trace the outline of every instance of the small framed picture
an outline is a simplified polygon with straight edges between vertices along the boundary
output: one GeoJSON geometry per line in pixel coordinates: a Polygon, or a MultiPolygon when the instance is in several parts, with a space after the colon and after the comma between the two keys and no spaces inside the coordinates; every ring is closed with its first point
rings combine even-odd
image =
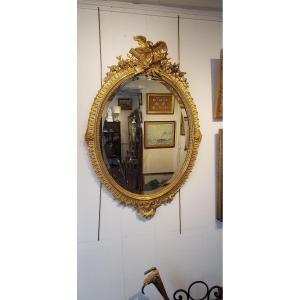
{"type": "Polygon", "coordinates": [[[176,122],[174,121],[145,121],[144,124],[144,146],[146,149],[151,148],[171,148],[175,147],[175,134],[176,122]]]}
{"type": "Polygon", "coordinates": [[[174,114],[174,97],[172,94],[164,93],[149,93],[147,94],[147,98],[146,113],[149,114],[174,114]]]}
{"type": "Polygon", "coordinates": [[[215,120],[222,120],[223,118],[223,52],[221,49],[220,58],[218,69],[218,74],[217,89],[215,103],[214,116],[215,120]]]}
{"type": "Polygon", "coordinates": [[[121,110],[132,110],[132,99],[130,98],[118,98],[118,106],[122,107],[121,108],[121,110]]]}

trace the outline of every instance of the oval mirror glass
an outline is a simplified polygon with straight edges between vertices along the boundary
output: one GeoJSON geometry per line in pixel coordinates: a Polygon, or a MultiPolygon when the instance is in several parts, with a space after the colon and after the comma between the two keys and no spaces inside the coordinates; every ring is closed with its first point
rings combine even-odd
{"type": "Polygon", "coordinates": [[[126,81],[114,92],[104,107],[100,124],[100,147],[104,162],[112,178],[121,186],[128,191],[137,194],[149,194],[157,192],[170,184],[182,167],[187,154],[189,137],[189,128],[186,110],[179,96],[165,82],[144,76],[136,76],[126,81]]]}

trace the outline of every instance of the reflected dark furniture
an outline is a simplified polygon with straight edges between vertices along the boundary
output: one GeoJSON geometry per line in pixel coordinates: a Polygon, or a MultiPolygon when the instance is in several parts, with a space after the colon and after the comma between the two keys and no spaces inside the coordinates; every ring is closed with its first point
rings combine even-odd
{"type": "Polygon", "coordinates": [[[143,170],[143,134],[141,126],[142,122],[142,115],[140,111],[136,108],[128,117],[128,121],[129,143],[129,149],[126,156],[125,161],[125,171],[126,175],[127,187],[131,192],[137,193],[141,193],[143,190],[143,174],[142,176],[143,170]]]}
{"type": "Polygon", "coordinates": [[[121,139],[120,122],[109,122],[105,121],[103,127],[103,145],[107,159],[110,160],[117,159],[121,159],[121,139]]]}
{"type": "Polygon", "coordinates": [[[110,172],[113,178],[122,184],[125,184],[125,179],[124,172],[122,167],[121,154],[121,137],[120,122],[109,122],[105,121],[103,127],[102,137],[103,149],[105,153],[106,158],[110,168],[110,172]]]}

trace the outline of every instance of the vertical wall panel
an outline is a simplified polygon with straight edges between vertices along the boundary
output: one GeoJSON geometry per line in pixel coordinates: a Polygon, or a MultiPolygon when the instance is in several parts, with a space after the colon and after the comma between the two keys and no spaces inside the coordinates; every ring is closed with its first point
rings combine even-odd
{"type": "MultiPolygon", "coordinates": [[[[103,214],[111,216],[114,222],[103,225],[103,237],[112,237],[117,235],[115,231],[118,223],[120,227],[120,234],[122,241],[122,254],[124,258],[123,263],[125,289],[124,299],[130,299],[136,295],[139,295],[143,277],[143,272],[148,268],[154,266],[158,266],[159,256],[156,237],[162,234],[166,236],[170,232],[175,231],[178,235],[178,203],[176,200],[169,205],[164,206],[158,209],[156,217],[146,221],[137,217],[135,211],[130,208],[117,205],[115,201],[112,201],[111,197],[107,197],[103,206],[103,214]]],[[[154,41],[163,40],[167,42],[170,53],[173,59],[177,60],[177,19],[153,16],[139,15],[126,13],[110,12],[101,12],[102,61],[103,59],[103,75],[108,71],[107,66],[111,65],[116,63],[116,56],[121,55],[125,58],[130,48],[137,47],[137,43],[132,40],[133,36],[138,35],[144,35],[150,40],[154,41]]],[[[150,289],[146,295],[152,299],[161,299],[155,290],[150,289]]]]}
{"type": "Polygon", "coordinates": [[[122,55],[125,58],[130,48],[137,47],[137,43],[133,40],[133,36],[138,35],[144,35],[150,40],[154,41],[163,40],[167,43],[170,55],[175,60],[177,60],[177,18],[153,16],[117,12],[101,11],[102,44],[103,64],[103,75],[108,71],[107,67],[116,63],[116,56],[122,55]]]}
{"type": "Polygon", "coordinates": [[[124,299],[124,278],[122,266],[123,262],[121,240],[114,239],[109,241],[92,242],[79,244],[78,249],[78,300],[115,300],[124,299]]]}
{"type": "MultiPolygon", "coordinates": [[[[116,56],[121,55],[125,58],[130,48],[137,47],[137,43],[133,40],[133,36],[138,35],[143,35],[153,41],[163,40],[167,42],[169,51],[174,59],[177,60],[177,19],[175,18],[140,15],[126,13],[112,12],[101,12],[102,46],[103,74],[107,72],[107,66],[111,65],[116,63],[116,56]]],[[[147,235],[154,235],[154,225],[162,222],[166,225],[162,228],[170,228],[173,224],[178,222],[178,206],[175,201],[170,205],[159,209],[155,218],[147,221],[139,219],[131,208],[126,207],[120,209],[120,207],[115,205],[110,205],[112,215],[122,212],[118,220],[123,224],[123,237],[138,235],[140,236],[147,235]],[[160,216],[167,216],[164,214],[165,210],[168,214],[168,218],[164,218],[160,220],[160,216]],[[170,219],[171,224],[167,225],[170,219]]],[[[109,230],[109,228],[105,228],[104,231],[109,230]]],[[[176,224],[176,229],[178,228],[176,224]]]]}
{"type": "Polygon", "coordinates": [[[183,224],[183,232],[189,231],[202,233],[203,237],[199,258],[195,262],[195,267],[203,271],[204,279],[213,283],[222,283],[222,225],[215,220],[216,202],[216,136],[218,129],[222,127],[222,122],[213,122],[212,95],[212,85],[211,78],[212,62],[219,57],[222,46],[222,23],[218,22],[183,19],[180,26],[181,52],[181,61],[182,69],[187,73],[187,77],[190,84],[190,90],[196,104],[199,113],[201,130],[203,135],[200,147],[198,158],[190,178],[182,190],[183,206],[182,212],[183,224]]]}
{"type": "Polygon", "coordinates": [[[80,9],[78,12],[78,98],[78,123],[77,138],[78,148],[77,161],[78,187],[78,241],[96,241],[97,237],[98,212],[99,194],[99,183],[95,176],[89,160],[87,147],[84,140],[85,133],[90,109],[94,98],[100,86],[100,63],[99,44],[98,21],[97,10],[80,9]]]}

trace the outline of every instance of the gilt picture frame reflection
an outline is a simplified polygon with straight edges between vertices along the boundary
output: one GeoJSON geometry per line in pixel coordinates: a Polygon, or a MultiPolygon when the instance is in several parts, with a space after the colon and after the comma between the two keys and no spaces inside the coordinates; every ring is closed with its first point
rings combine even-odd
{"type": "Polygon", "coordinates": [[[173,94],[167,93],[147,93],[147,98],[146,113],[149,114],[174,114],[174,98],[173,94]]]}
{"type": "Polygon", "coordinates": [[[171,148],[175,147],[175,137],[176,125],[176,121],[145,121],[144,124],[144,148],[148,149],[159,148],[171,148]]]}
{"type": "Polygon", "coordinates": [[[132,99],[130,98],[118,98],[118,106],[122,107],[121,108],[121,110],[132,110],[132,99]]]}

